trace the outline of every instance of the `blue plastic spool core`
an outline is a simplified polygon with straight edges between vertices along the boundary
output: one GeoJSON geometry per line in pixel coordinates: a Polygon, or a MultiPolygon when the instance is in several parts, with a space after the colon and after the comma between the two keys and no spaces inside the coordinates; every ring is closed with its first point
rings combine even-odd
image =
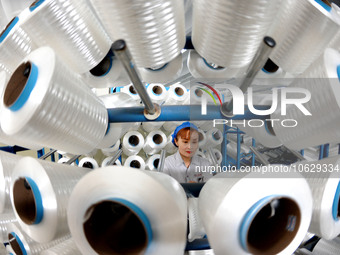
{"type": "Polygon", "coordinates": [[[39,1],[35,1],[29,8],[30,11],[32,12],[37,8],[44,2],[46,1],[44,0],[37,0],[39,1]]]}
{"type": "Polygon", "coordinates": [[[40,191],[37,185],[34,180],[28,177],[25,177],[25,178],[27,182],[30,186],[34,196],[36,209],[36,217],[34,223],[33,221],[33,225],[38,224],[42,221],[44,213],[42,198],[40,191]]]}
{"type": "Polygon", "coordinates": [[[339,182],[334,198],[333,202],[332,211],[333,218],[335,221],[339,221],[340,215],[340,206],[339,202],[340,198],[340,182],[339,182]]]}
{"type": "Polygon", "coordinates": [[[219,66],[215,67],[211,65],[207,62],[205,58],[202,58],[204,63],[206,64],[206,67],[207,65],[210,69],[215,70],[221,70],[226,68],[219,66]]]}
{"type": "Polygon", "coordinates": [[[115,197],[113,198],[109,198],[91,206],[87,211],[85,215],[86,220],[83,225],[84,229],[84,233],[91,247],[99,254],[140,254],[146,251],[152,242],[153,237],[152,226],[146,214],[135,204],[125,199],[115,197]]]}
{"type": "Polygon", "coordinates": [[[4,98],[4,103],[10,110],[14,112],[19,110],[25,105],[37,83],[39,73],[38,68],[35,64],[30,62],[27,62],[22,64],[16,69],[8,83],[5,91],[4,98]],[[21,83],[19,85],[16,81],[17,79],[21,80],[26,77],[26,84],[21,83]],[[22,88],[20,92],[19,86],[22,88]]]}
{"type": "Polygon", "coordinates": [[[6,37],[7,37],[10,32],[15,26],[18,23],[19,19],[20,18],[17,17],[13,18],[11,22],[9,22],[7,26],[3,31],[0,36],[0,42],[1,44],[6,37]]]}
{"type": "Polygon", "coordinates": [[[337,68],[337,73],[339,81],[340,81],[340,65],[338,65],[337,68]]]}
{"type": "Polygon", "coordinates": [[[323,7],[326,11],[331,12],[332,7],[327,4],[321,0],[315,0],[315,2],[316,2],[323,7]]]}
{"type": "Polygon", "coordinates": [[[20,254],[20,251],[23,255],[27,255],[27,253],[23,243],[17,234],[13,232],[12,232],[9,234],[10,244],[15,253],[20,254]],[[14,237],[14,241],[13,239],[14,237]]]}
{"type": "Polygon", "coordinates": [[[295,237],[299,228],[301,220],[301,212],[299,207],[293,199],[279,195],[271,195],[261,199],[252,206],[247,212],[242,220],[239,232],[239,238],[241,246],[245,252],[253,254],[276,254],[281,252],[284,248],[288,246],[295,237]]]}

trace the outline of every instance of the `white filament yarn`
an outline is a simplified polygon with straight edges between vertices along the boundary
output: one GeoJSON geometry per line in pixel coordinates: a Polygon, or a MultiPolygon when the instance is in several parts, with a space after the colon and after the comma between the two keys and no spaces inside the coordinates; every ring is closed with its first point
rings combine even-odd
{"type": "Polygon", "coordinates": [[[219,67],[221,66],[214,67],[212,66],[194,50],[190,50],[189,53],[187,61],[187,65],[192,76],[197,79],[211,79],[215,78],[226,79],[231,79],[237,77],[238,77],[239,72],[240,68],[233,68],[219,67]]]}
{"type": "Polygon", "coordinates": [[[151,132],[155,130],[159,130],[163,125],[166,122],[160,121],[151,121],[147,122],[143,122],[141,126],[142,127],[144,131],[149,132],[151,132]]]}
{"type": "Polygon", "coordinates": [[[26,58],[13,75],[5,88],[5,92],[2,97],[4,106],[1,112],[1,127],[5,133],[23,141],[32,141],[40,146],[58,149],[76,154],[85,154],[93,150],[104,137],[108,127],[108,114],[104,105],[85,83],[84,85],[81,80],[61,63],[52,49],[48,47],[43,47],[34,51],[26,58]],[[13,91],[16,86],[18,78],[21,83],[22,89],[28,93],[18,94],[22,91],[13,91]],[[24,70],[29,71],[30,78],[25,78],[24,70]]]}
{"type": "Polygon", "coordinates": [[[111,1],[109,0],[91,0],[93,7],[97,12],[112,40],[123,39],[126,41],[131,53],[133,59],[138,67],[153,68],[158,68],[171,61],[179,55],[185,44],[184,9],[184,4],[182,0],[156,0],[144,1],[122,0],[111,1]]]}
{"type": "MultiPolygon", "coordinates": [[[[212,148],[212,152],[214,155],[217,161],[217,163],[219,166],[222,162],[223,158],[221,151],[215,148],[212,148]]],[[[212,164],[214,161],[211,157],[209,153],[210,152],[206,152],[206,159],[207,157],[212,164]]]]}
{"type": "MultiPolygon", "coordinates": [[[[68,212],[68,221],[72,236],[82,254],[94,255],[99,253],[90,243],[84,230],[84,222],[89,219],[95,206],[103,202],[114,202],[115,199],[121,199],[129,202],[130,206],[134,205],[144,213],[146,220],[151,225],[152,237],[148,246],[136,252],[140,254],[153,255],[163,254],[167,255],[182,254],[185,248],[187,223],[187,201],[185,193],[182,187],[174,179],[167,175],[162,173],[151,171],[144,171],[118,166],[113,166],[99,169],[90,173],[80,180],[71,195],[68,212]],[[93,190],[88,194],[87,190],[93,190]]],[[[120,253],[110,246],[110,238],[103,245],[111,247],[109,253],[120,253]]],[[[125,241],[131,244],[131,238],[127,237],[125,241]]],[[[108,222],[111,217],[103,218],[104,222],[108,222]]],[[[105,235],[104,229],[98,234],[105,235]]],[[[134,227],[131,231],[135,231],[134,227]]]]}
{"type": "Polygon", "coordinates": [[[173,132],[177,127],[183,123],[184,122],[178,121],[166,121],[163,125],[163,129],[167,132],[173,132]]]}
{"type": "Polygon", "coordinates": [[[203,158],[207,158],[208,157],[204,154],[205,153],[200,150],[197,150],[196,153],[196,155],[203,158]]]}
{"type": "MultiPolygon", "coordinates": [[[[108,148],[114,145],[127,131],[132,125],[136,125],[136,124],[130,123],[110,123],[109,125],[109,129],[108,131],[102,140],[97,147],[100,148],[104,148],[102,149],[108,148]]],[[[135,100],[129,95],[125,93],[119,92],[117,92],[112,94],[106,95],[99,97],[104,104],[106,108],[129,107],[137,106],[137,104],[135,100]]],[[[139,126],[138,123],[137,124],[139,126]]]]}
{"type": "Polygon", "coordinates": [[[332,240],[320,239],[319,241],[315,246],[313,250],[312,255],[331,255],[338,254],[340,247],[340,238],[338,237],[332,240]]]}
{"type": "Polygon", "coordinates": [[[157,153],[166,146],[167,142],[167,138],[165,134],[161,131],[160,130],[157,130],[150,132],[147,136],[145,140],[145,145],[144,143],[143,150],[149,155],[155,154],[157,153]]]}
{"type": "Polygon", "coordinates": [[[146,169],[152,171],[157,171],[158,167],[159,166],[160,154],[155,154],[153,155],[147,159],[146,164],[146,169]]]}
{"type": "Polygon", "coordinates": [[[272,0],[257,0],[253,1],[241,0],[237,1],[227,0],[212,1],[206,0],[197,0],[193,2],[193,21],[192,42],[197,52],[209,62],[222,67],[235,68],[240,68],[245,66],[250,63],[274,19],[277,12],[280,1],[272,0]]]}
{"type": "Polygon", "coordinates": [[[69,239],[64,241],[64,242],[57,244],[57,245],[50,248],[41,252],[41,255],[82,255],[82,253],[80,252],[72,238],[69,239]]]}
{"type": "Polygon", "coordinates": [[[153,103],[161,104],[164,103],[168,96],[168,93],[166,89],[163,84],[157,83],[152,83],[147,87],[147,91],[153,103]]]}
{"type": "Polygon", "coordinates": [[[137,169],[141,170],[145,170],[145,162],[143,158],[137,155],[133,155],[126,158],[126,159],[124,163],[124,167],[136,168],[137,169]]]}
{"type": "Polygon", "coordinates": [[[118,141],[112,146],[108,148],[102,149],[101,148],[102,153],[106,156],[111,156],[115,155],[115,154],[119,149],[121,143],[120,140],[116,140],[118,141]]]}
{"type": "Polygon", "coordinates": [[[0,2],[0,29],[1,31],[5,28],[9,21],[7,17],[6,16],[5,12],[2,6],[1,1],[0,2]]]}
{"type": "Polygon", "coordinates": [[[99,168],[98,162],[93,158],[89,157],[85,157],[83,158],[79,161],[79,165],[77,166],[90,169],[95,169],[99,168]]]}
{"type": "Polygon", "coordinates": [[[11,223],[8,227],[8,235],[11,235],[12,240],[11,238],[9,241],[11,247],[15,254],[38,255],[40,255],[42,251],[43,251],[52,247],[60,243],[61,243],[70,238],[69,234],[54,240],[50,242],[44,243],[38,243],[33,240],[21,229],[19,225],[15,223],[11,223]]]}
{"type": "Polygon", "coordinates": [[[189,92],[188,91],[183,85],[179,83],[175,83],[169,87],[168,94],[168,96],[164,104],[167,105],[181,105],[185,104],[186,101],[189,96],[189,92]]]}
{"type": "Polygon", "coordinates": [[[0,151],[0,213],[5,212],[12,211],[12,207],[10,199],[10,186],[12,178],[12,173],[15,166],[18,161],[21,157],[14,154],[9,153],[0,151]]]}
{"type": "MultiPolygon", "coordinates": [[[[63,157],[61,158],[56,162],[59,164],[65,164],[72,158],[67,157],[63,157]]],[[[71,165],[71,166],[75,166],[76,165],[74,161],[71,165]]]]}
{"type": "Polygon", "coordinates": [[[50,46],[56,51],[61,59],[66,63],[68,67],[78,73],[84,73],[90,70],[98,64],[99,64],[109,51],[111,45],[111,41],[105,31],[100,22],[86,0],[57,0],[55,1],[47,0],[42,2],[40,1],[34,4],[30,7],[31,15],[29,19],[21,26],[34,40],[40,46],[50,46]]]}
{"type": "Polygon", "coordinates": [[[182,54],[179,54],[175,59],[157,69],[145,68],[138,68],[138,71],[142,80],[147,83],[165,83],[170,82],[178,78],[182,72],[183,64],[182,58],[182,54]]]}
{"type": "Polygon", "coordinates": [[[37,48],[37,45],[33,42],[31,37],[22,29],[22,25],[27,22],[28,14],[25,10],[20,15],[15,17],[9,22],[7,26],[0,35],[0,64],[0,72],[2,68],[7,74],[12,74],[25,57],[30,54],[33,50],[37,48]]]}
{"type": "Polygon", "coordinates": [[[123,138],[122,147],[123,153],[128,156],[130,156],[138,154],[141,149],[143,148],[145,141],[143,136],[140,132],[136,131],[131,131],[127,133],[126,133],[123,138]]]}
{"type": "Polygon", "coordinates": [[[340,156],[328,158],[319,161],[305,162],[295,164],[297,170],[306,171],[302,173],[309,185],[313,196],[313,211],[312,220],[308,231],[316,235],[325,239],[330,240],[336,237],[340,234],[340,212],[339,208],[340,198],[340,175],[334,170],[340,168],[340,156]],[[315,172],[310,172],[310,171],[315,168],[315,172]]]}
{"type": "Polygon", "coordinates": [[[291,149],[297,150],[320,145],[321,144],[340,142],[340,132],[339,127],[340,111],[340,84],[337,71],[340,64],[340,54],[335,50],[331,49],[327,49],[303,74],[290,85],[291,88],[307,89],[312,95],[310,100],[302,105],[307,109],[311,115],[306,115],[294,105],[287,105],[286,109],[287,113],[285,116],[281,115],[281,109],[277,109],[271,116],[271,119],[292,119],[298,122],[296,126],[292,128],[286,128],[280,125],[274,125],[273,129],[276,136],[285,146],[291,149]]]}
{"type": "Polygon", "coordinates": [[[18,221],[13,213],[3,213],[1,214],[0,215],[0,245],[1,245],[8,242],[8,226],[10,223],[14,223],[18,221]]]}
{"type": "Polygon", "coordinates": [[[165,147],[163,148],[168,152],[166,153],[173,154],[176,152],[177,152],[178,148],[172,143],[172,137],[173,131],[172,134],[170,134],[167,138],[167,143],[165,147]]]}
{"type": "Polygon", "coordinates": [[[61,164],[57,164],[41,160],[34,159],[29,157],[25,157],[18,162],[13,171],[10,191],[12,206],[17,220],[24,232],[37,242],[42,243],[50,242],[55,239],[63,237],[69,233],[67,222],[66,213],[68,203],[70,195],[74,187],[81,177],[88,173],[88,169],[61,164]],[[24,180],[29,183],[34,193],[34,201],[28,201],[34,203],[35,211],[36,212],[34,218],[28,215],[31,211],[27,210],[23,211],[19,208],[28,202],[22,200],[22,195],[26,193],[22,188],[24,185],[24,180]]]}
{"type": "MultiPolygon", "coordinates": [[[[210,244],[216,255],[232,255],[236,254],[240,255],[251,254],[291,254],[297,249],[307,232],[311,219],[312,213],[312,196],[307,182],[297,173],[289,173],[289,177],[282,172],[274,173],[270,172],[265,175],[261,173],[242,174],[224,173],[218,174],[209,180],[204,186],[200,193],[199,200],[199,213],[206,231],[210,244]],[[262,209],[269,206],[269,213],[262,218],[269,219],[273,217],[282,223],[281,228],[279,223],[273,225],[269,223],[266,231],[265,220],[262,224],[256,220],[257,216],[264,212],[262,209]],[[258,246],[261,241],[267,245],[258,246]],[[251,241],[253,235],[257,241],[251,241]],[[271,237],[276,241],[270,242],[271,237]]],[[[282,171],[283,166],[275,165],[274,167],[282,171]]]]}
{"type": "Polygon", "coordinates": [[[205,148],[205,147],[207,144],[207,138],[206,134],[202,129],[198,129],[199,139],[199,148],[205,148]]]}
{"type": "MultiPolygon", "coordinates": [[[[339,53],[340,49],[340,30],[338,30],[338,31],[330,43],[328,47],[331,48],[336,49],[339,53]]],[[[340,25],[340,7],[334,3],[331,4],[332,8],[331,12],[335,21],[340,25]]]]}
{"type": "Polygon", "coordinates": [[[132,98],[137,102],[140,103],[141,101],[141,100],[136,90],[135,90],[133,85],[131,84],[129,85],[127,85],[122,88],[121,89],[120,91],[129,95],[133,97],[132,98]]]}
{"type": "Polygon", "coordinates": [[[19,15],[24,9],[32,4],[32,1],[30,0],[16,0],[14,1],[2,0],[0,4],[0,6],[2,5],[4,12],[4,13],[7,17],[9,20],[13,17],[19,15]]]}
{"type": "Polygon", "coordinates": [[[206,141],[205,145],[199,147],[204,148],[215,147],[219,145],[223,142],[223,136],[222,132],[218,129],[216,128],[212,128],[205,133],[206,137],[206,141]]]}
{"type": "MultiPolygon", "coordinates": [[[[101,167],[103,167],[110,166],[108,165],[109,161],[110,161],[114,158],[112,157],[106,157],[102,162],[101,167]]],[[[121,162],[118,158],[114,163],[113,165],[117,165],[120,166],[121,164],[121,162]]]]}
{"type": "Polygon", "coordinates": [[[270,31],[269,34],[271,36],[276,40],[277,44],[270,56],[273,61],[285,71],[294,74],[300,74],[306,70],[323,52],[338,30],[339,26],[333,19],[331,14],[315,0],[303,0],[299,1],[291,0],[284,0],[280,6],[280,11],[277,18],[270,31]]]}

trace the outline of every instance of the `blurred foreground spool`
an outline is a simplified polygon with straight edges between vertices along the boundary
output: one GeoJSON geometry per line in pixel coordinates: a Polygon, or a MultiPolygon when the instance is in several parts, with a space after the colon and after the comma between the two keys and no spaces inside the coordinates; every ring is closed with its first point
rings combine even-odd
{"type": "Polygon", "coordinates": [[[163,254],[167,255],[182,254],[184,250],[186,241],[187,211],[187,200],[183,188],[170,176],[156,172],[136,170],[124,167],[115,166],[99,169],[90,173],[79,181],[71,196],[68,211],[68,221],[72,236],[82,254],[94,255],[99,254],[137,254],[156,255],[163,254]],[[91,193],[85,192],[92,189],[91,193]]]}
{"type": "Polygon", "coordinates": [[[304,162],[299,164],[295,164],[297,169],[300,171],[307,171],[303,174],[310,186],[313,197],[313,211],[312,220],[309,228],[309,232],[313,233],[320,237],[330,240],[334,238],[340,234],[340,174],[334,169],[339,169],[340,165],[340,157],[333,157],[322,160],[311,162],[304,162]],[[311,172],[315,170],[315,172],[311,172]]]}
{"type": "Polygon", "coordinates": [[[76,154],[85,154],[93,150],[102,139],[107,131],[108,125],[108,114],[104,105],[91,90],[87,85],[82,83],[80,79],[63,65],[57,58],[53,50],[48,47],[43,47],[31,53],[16,70],[13,74],[5,89],[3,96],[4,109],[2,109],[1,118],[1,127],[6,134],[11,135],[23,141],[33,141],[37,144],[46,147],[58,149],[76,154]]]}
{"type": "Polygon", "coordinates": [[[285,71],[294,74],[300,74],[306,70],[323,52],[338,30],[339,26],[332,18],[331,13],[322,6],[326,6],[325,1],[305,0],[296,1],[294,0],[284,0],[280,6],[280,10],[269,34],[272,37],[276,40],[277,44],[270,57],[273,61],[285,71]]]}
{"type": "MultiPolygon", "coordinates": [[[[12,213],[3,213],[1,214],[0,215],[0,247],[3,243],[7,243],[9,241],[8,238],[8,228],[9,224],[17,222],[17,221],[14,214],[12,213]]],[[[4,254],[2,253],[0,253],[0,254],[4,254]]]]}
{"type": "MultiPolygon", "coordinates": [[[[340,85],[339,78],[340,54],[336,51],[332,49],[327,49],[324,54],[319,57],[306,71],[289,86],[290,89],[305,89],[310,92],[311,96],[310,100],[302,104],[311,115],[305,115],[299,108],[289,103],[286,108],[287,114],[283,116],[280,108],[271,115],[271,119],[292,119],[298,122],[296,126],[288,128],[275,122],[273,129],[274,133],[279,140],[287,147],[294,150],[298,150],[327,143],[336,143],[340,142],[340,131],[339,127],[340,121],[340,85]]],[[[309,97],[301,93],[296,93],[295,98],[307,98],[309,97]]],[[[278,103],[280,105],[280,99],[278,103]]],[[[287,123],[289,126],[291,123],[287,123]]]]}
{"type": "Polygon", "coordinates": [[[37,1],[33,3],[29,9],[31,13],[30,18],[21,26],[34,40],[40,46],[50,46],[56,51],[61,59],[73,70],[78,73],[84,73],[90,70],[100,63],[109,51],[111,45],[111,41],[94,13],[86,0],[57,0],[55,1],[48,0],[44,1],[37,1]]]}
{"type": "Polygon", "coordinates": [[[14,212],[22,229],[34,240],[41,243],[49,242],[68,234],[69,230],[67,224],[66,211],[70,195],[75,185],[81,177],[85,175],[90,170],[82,168],[69,166],[64,164],[57,164],[50,162],[34,159],[29,157],[25,157],[18,162],[13,172],[11,186],[11,200],[14,212]]]}
{"type": "MultiPolygon", "coordinates": [[[[307,232],[310,223],[312,211],[312,196],[307,183],[300,175],[295,173],[286,175],[282,174],[272,174],[262,175],[262,173],[257,173],[233,175],[232,173],[223,173],[217,175],[209,180],[204,186],[200,193],[199,200],[199,212],[202,220],[210,243],[216,255],[243,255],[251,253],[257,255],[288,254],[292,254],[300,244],[307,232]]],[[[280,171],[281,165],[271,166],[277,167],[280,171]]]]}
{"type": "Polygon", "coordinates": [[[197,0],[193,2],[193,25],[192,38],[193,44],[197,52],[211,65],[230,68],[240,68],[246,66],[254,57],[267,31],[274,20],[278,9],[278,5],[280,1],[272,0],[253,0],[255,1],[240,0],[236,1],[228,0],[208,1],[210,0],[197,0]]]}
{"type": "Polygon", "coordinates": [[[93,7],[97,12],[112,40],[124,39],[129,47],[132,57],[138,67],[151,68],[157,69],[171,61],[179,55],[185,44],[184,9],[184,5],[182,0],[165,0],[135,1],[117,0],[113,1],[109,0],[91,0],[93,7]]]}

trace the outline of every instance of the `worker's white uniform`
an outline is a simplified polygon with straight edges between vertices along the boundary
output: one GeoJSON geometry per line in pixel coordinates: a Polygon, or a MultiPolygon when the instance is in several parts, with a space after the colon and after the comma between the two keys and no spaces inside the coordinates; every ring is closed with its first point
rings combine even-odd
{"type": "Polygon", "coordinates": [[[194,182],[206,182],[213,175],[208,172],[204,172],[211,163],[206,159],[196,155],[192,157],[190,166],[187,168],[178,150],[174,155],[168,156],[165,160],[163,172],[169,175],[175,179],[180,183],[185,183],[193,181],[194,182]],[[203,169],[203,171],[199,170],[203,169]]]}

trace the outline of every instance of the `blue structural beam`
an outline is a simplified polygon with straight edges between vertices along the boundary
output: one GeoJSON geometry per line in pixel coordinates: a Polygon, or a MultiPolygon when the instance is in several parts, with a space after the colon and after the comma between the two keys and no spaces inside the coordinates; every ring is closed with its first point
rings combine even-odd
{"type": "Polygon", "coordinates": [[[18,146],[2,146],[4,147],[0,147],[0,150],[11,153],[15,153],[14,154],[17,152],[29,150],[29,149],[18,146]]]}
{"type": "MultiPolygon", "coordinates": [[[[202,110],[200,105],[170,105],[168,106],[162,106],[160,115],[155,121],[187,121],[223,119],[230,120],[238,120],[265,119],[269,119],[269,116],[262,116],[256,115],[249,111],[246,105],[245,107],[245,115],[236,115],[232,117],[226,117],[220,113],[220,106],[212,105],[207,105],[207,110],[205,115],[202,115],[201,110],[202,110]]],[[[143,113],[145,108],[142,105],[141,107],[119,108],[114,108],[108,109],[109,121],[110,123],[119,122],[146,122],[151,120],[146,119],[143,113]]],[[[261,110],[265,110],[269,109],[269,106],[255,106],[256,109],[261,110]]]]}

